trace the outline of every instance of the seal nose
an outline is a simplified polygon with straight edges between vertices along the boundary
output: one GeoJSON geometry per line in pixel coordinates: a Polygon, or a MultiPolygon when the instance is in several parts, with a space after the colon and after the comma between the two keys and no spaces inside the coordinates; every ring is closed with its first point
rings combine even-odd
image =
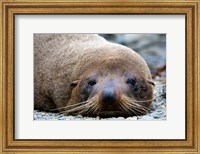
{"type": "Polygon", "coordinates": [[[107,105],[111,105],[116,101],[116,97],[115,90],[112,88],[108,88],[104,89],[102,97],[102,101],[107,105]]]}

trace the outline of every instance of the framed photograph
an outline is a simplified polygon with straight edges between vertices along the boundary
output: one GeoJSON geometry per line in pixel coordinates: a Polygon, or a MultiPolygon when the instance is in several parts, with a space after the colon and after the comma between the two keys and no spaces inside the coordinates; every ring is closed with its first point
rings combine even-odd
{"type": "Polygon", "coordinates": [[[152,0],[148,1],[96,1],[85,0],[81,1],[55,0],[39,0],[35,1],[27,0],[10,1],[4,0],[0,2],[1,11],[0,27],[0,55],[1,59],[0,75],[0,96],[1,100],[0,115],[1,127],[1,153],[117,153],[199,153],[200,132],[199,111],[199,52],[200,29],[199,24],[199,1],[156,1],[152,0]]]}

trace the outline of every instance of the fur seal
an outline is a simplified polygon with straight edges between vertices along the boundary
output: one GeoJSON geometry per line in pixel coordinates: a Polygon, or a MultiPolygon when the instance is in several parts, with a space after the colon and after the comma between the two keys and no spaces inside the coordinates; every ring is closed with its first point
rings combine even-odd
{"type": "Polygon", "coordinates": [[[130,48],[117,44],[109,42],[97,34],[34,34],[34,110],[52,111],[56,110],[71,115],[94,116],[106,117],[119,116],[127,117],[130,116],[146,114],[153,99],[153,90],[154,86],[149,69],[143,58],[130,48]]]}

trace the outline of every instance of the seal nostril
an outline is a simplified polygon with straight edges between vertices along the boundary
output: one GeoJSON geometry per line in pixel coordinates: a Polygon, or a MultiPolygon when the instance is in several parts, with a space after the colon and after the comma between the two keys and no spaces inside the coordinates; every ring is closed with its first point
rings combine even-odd
{"type": "Polygon", "coordinates": [[[102,98],[102,101],[107,105],[112,105],[116,100],[116,96],[114,90],[110,89],[105,89],[107,90],[104,90],[102,98]]]}

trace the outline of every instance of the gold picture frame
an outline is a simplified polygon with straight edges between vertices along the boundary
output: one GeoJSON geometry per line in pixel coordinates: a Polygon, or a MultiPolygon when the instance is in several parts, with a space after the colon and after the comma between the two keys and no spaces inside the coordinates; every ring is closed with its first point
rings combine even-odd
{"type": "Polygon", "coordinates": [[[0,21],[0,73],[0,99],[0,135],[1,153],[60,153],[139,153],[200,153],[200,103],[200,96],[198,93],[200,89],[200,53],[199,47],[200,41],[200,28],[199,24],[200,20],[200,0],[147,0],[143,1],[137,0],[84,0],[14,0],[2,0],[0,3],[1,12],[0,21]],[[15,54],[14,50],[14,31],[14,16],[17,14],[156,14],[168,14],[172,15],[183,14],[186,18],[186,64],[186,115],[186,139],[182,140],[163,140],[103,140],[16,140],[14,137],[14,80],[14,58],[15,54]]]}

